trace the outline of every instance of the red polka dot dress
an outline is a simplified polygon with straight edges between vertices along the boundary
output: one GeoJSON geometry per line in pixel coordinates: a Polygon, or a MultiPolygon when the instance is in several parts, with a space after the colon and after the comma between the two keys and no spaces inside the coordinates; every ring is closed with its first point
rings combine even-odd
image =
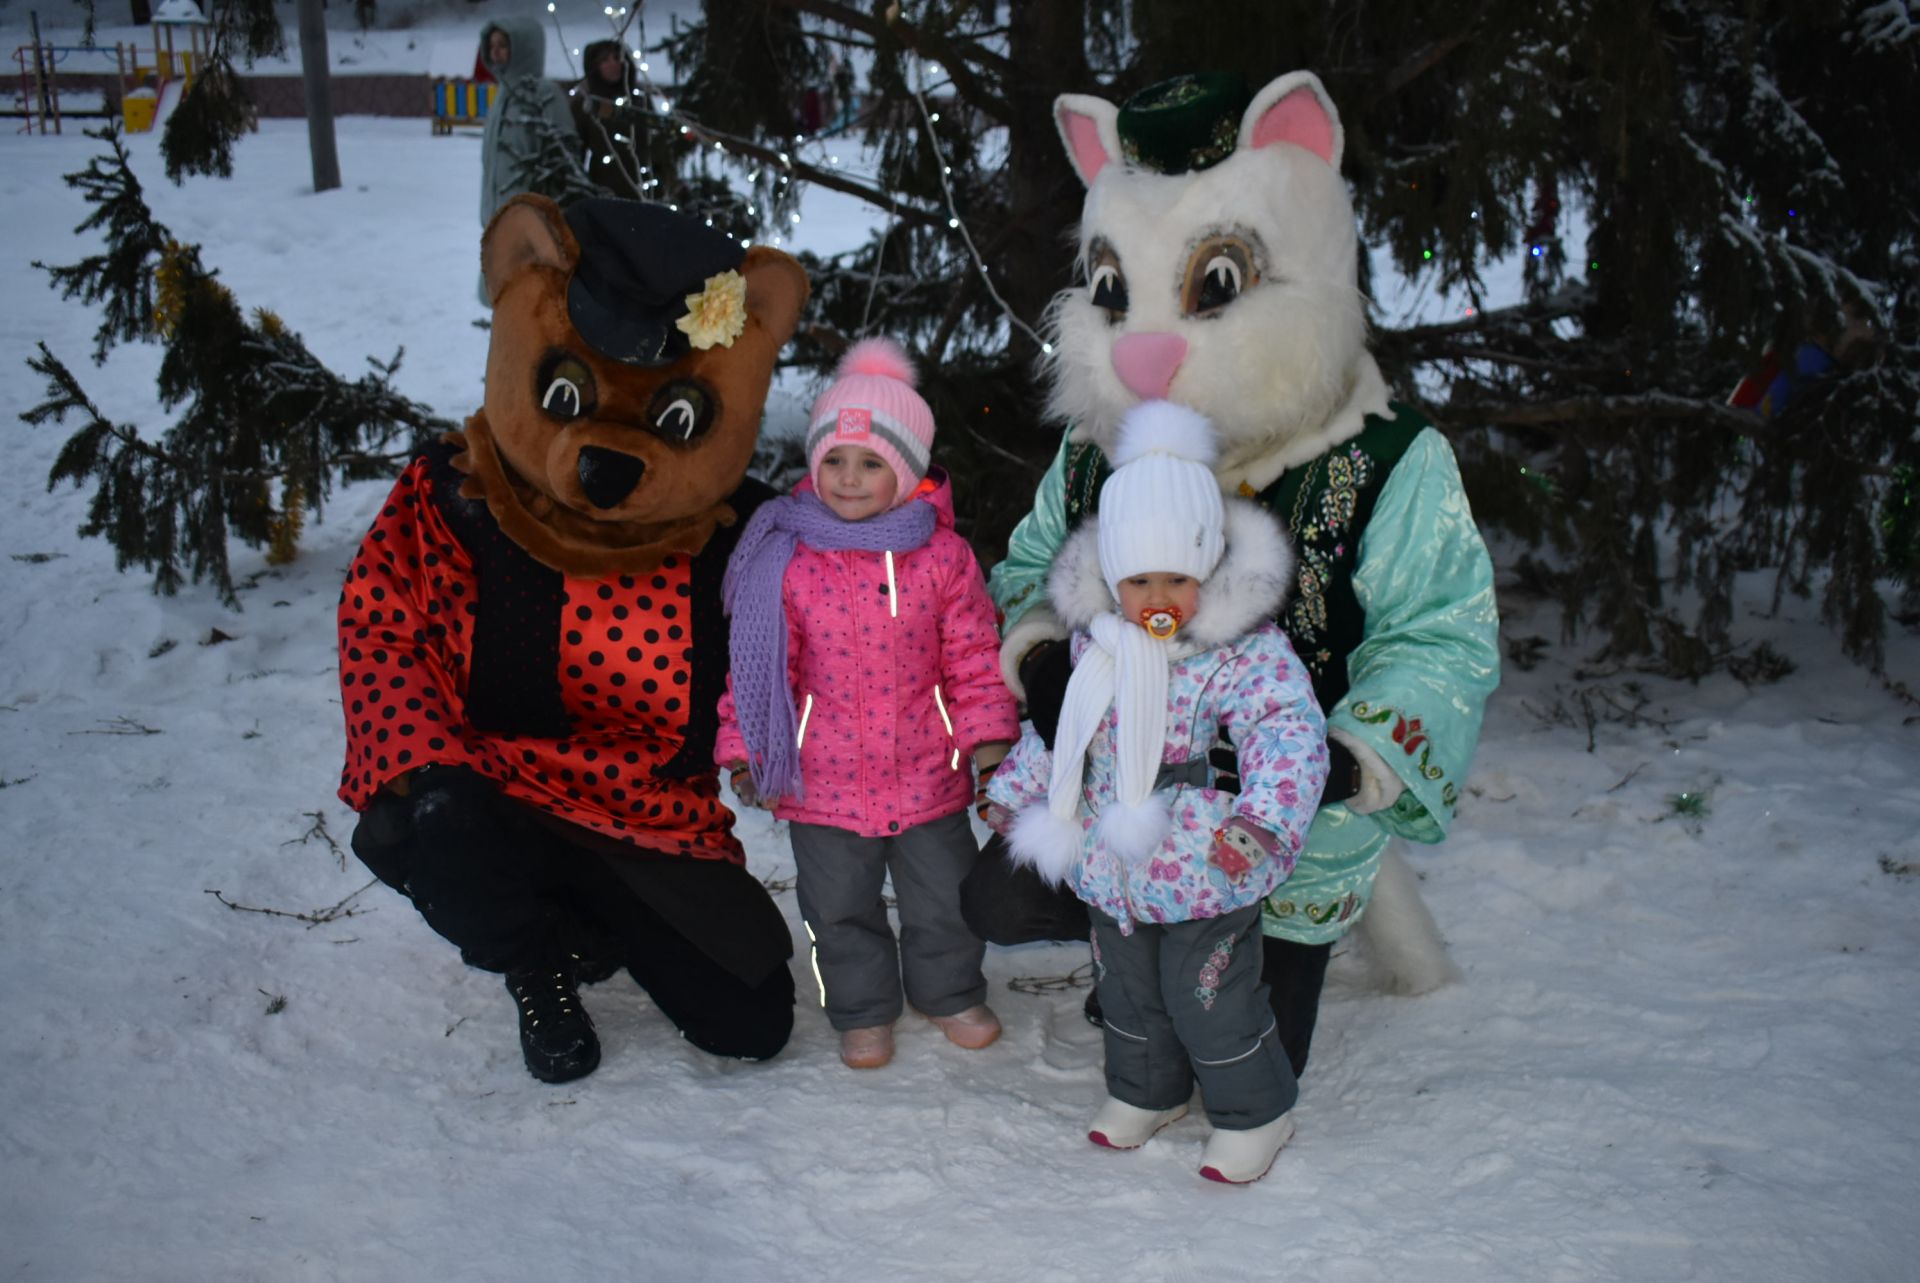
{"type": "MultiPolygon", "coordinates": [[[[517,572],[486,574],[470,543],[457,536],[437,498],[433,464],[421,458],[404,473],[351,564],[339,607],[340,665],[348,748],[339,795],[356,810],[365,809],[383,783],[428,764],[466,765],[496,782],[506,796],[593,832],[654,851],[743,862],[712,771],[662,773],[683,752],[695,698],[694,563],[684,556],[670,556],[656,572],[591,580],[557,576],[516,553],[505,561],[517,572]]],[[[724,636],[704,642],[726,652],[724,636]]]]}

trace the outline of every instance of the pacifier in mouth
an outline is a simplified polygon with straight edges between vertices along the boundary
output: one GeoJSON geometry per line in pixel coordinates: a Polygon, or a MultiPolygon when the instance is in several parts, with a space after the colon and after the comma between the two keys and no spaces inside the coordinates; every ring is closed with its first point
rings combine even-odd
{"type": "Polygon", "coordinates": [[[1139,621],[1144,630],[1151,636],[1159,640],[1168,640],[1175,635],[1183,621],[1181,613],[1177,607],[1168,606],[1160,608],[1146,608],[1139,613],[1139,621]]]}

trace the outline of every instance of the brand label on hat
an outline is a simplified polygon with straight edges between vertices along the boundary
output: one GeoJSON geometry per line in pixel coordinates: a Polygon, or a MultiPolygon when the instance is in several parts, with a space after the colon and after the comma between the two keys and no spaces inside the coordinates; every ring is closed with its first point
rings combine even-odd
{"type": "Polygon", "coordinates": [[[871,432],[872,415],[870,409],[849,407],[838,410],[835,434],[836,439],[863,439],[869,437],[871,432]]]}

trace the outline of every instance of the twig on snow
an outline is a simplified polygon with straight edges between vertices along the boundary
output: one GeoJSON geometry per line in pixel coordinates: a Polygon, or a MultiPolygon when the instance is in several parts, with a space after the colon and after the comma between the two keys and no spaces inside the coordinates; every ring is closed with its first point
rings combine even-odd
{"type": "Polygon", "coordinates": [[[284,917],[306,922],[310,927],[324,924],[356,915],[364,911],[345,907],[353,900],[378,883],[377,877],[328,908],[302,913],[270,908],[261,908],[240,904],[226,899],[219,889],[205,889],[205,893],[213,896],[222,904],[234,911],[255,913],[269,916],[284,917]]]}
{"type": "Polygon", "coordinates": [[[1014,977],[1007,982],[1007,987],[1012,991],[1036,995],[1087,988],[1093,983],[1093,964],[1089,961],[1063,976],[1033,977],[1014,977]]]}

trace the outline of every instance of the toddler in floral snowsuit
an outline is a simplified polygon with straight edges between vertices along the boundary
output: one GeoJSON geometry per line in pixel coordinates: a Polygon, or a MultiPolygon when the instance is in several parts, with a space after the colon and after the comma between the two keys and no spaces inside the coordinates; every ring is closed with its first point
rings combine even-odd
{"type": "Polygon", "coordinates": [[[1203,416],[1170,402],[1147,402],[1128,414],[1097,511],[1064,545],[1049,576],[1049,597],[1072,634],[1073,669],[1052,753],[1029,728],[988,787],[988,822],[1007,836],[1013,856],[1055,882],[1069,882],[1090,908],[1099,997],[1104,1013],[1108,1099],[1091,1122],[1090,1140],[1110,1148],[1135,1148],[1185,1113],[1196,1079],[1213,1127],[1200,1174],[1230,1184],[1258,1180],[1293,1131],[1289,1112],[1299,1092],[1261,981],[1260,904],[1290,873],[1327,778],[1325,723],[1300,660],[1273,620],[1294,574],[1294,557],[1277,522],[1257,504],[1223,499],[1212,471],[1211,433],[1203,416]],[[1208,764],[1208,750],[1221,735],[1237,750],[1240,790],[1227,792],[1208,764]]]}

